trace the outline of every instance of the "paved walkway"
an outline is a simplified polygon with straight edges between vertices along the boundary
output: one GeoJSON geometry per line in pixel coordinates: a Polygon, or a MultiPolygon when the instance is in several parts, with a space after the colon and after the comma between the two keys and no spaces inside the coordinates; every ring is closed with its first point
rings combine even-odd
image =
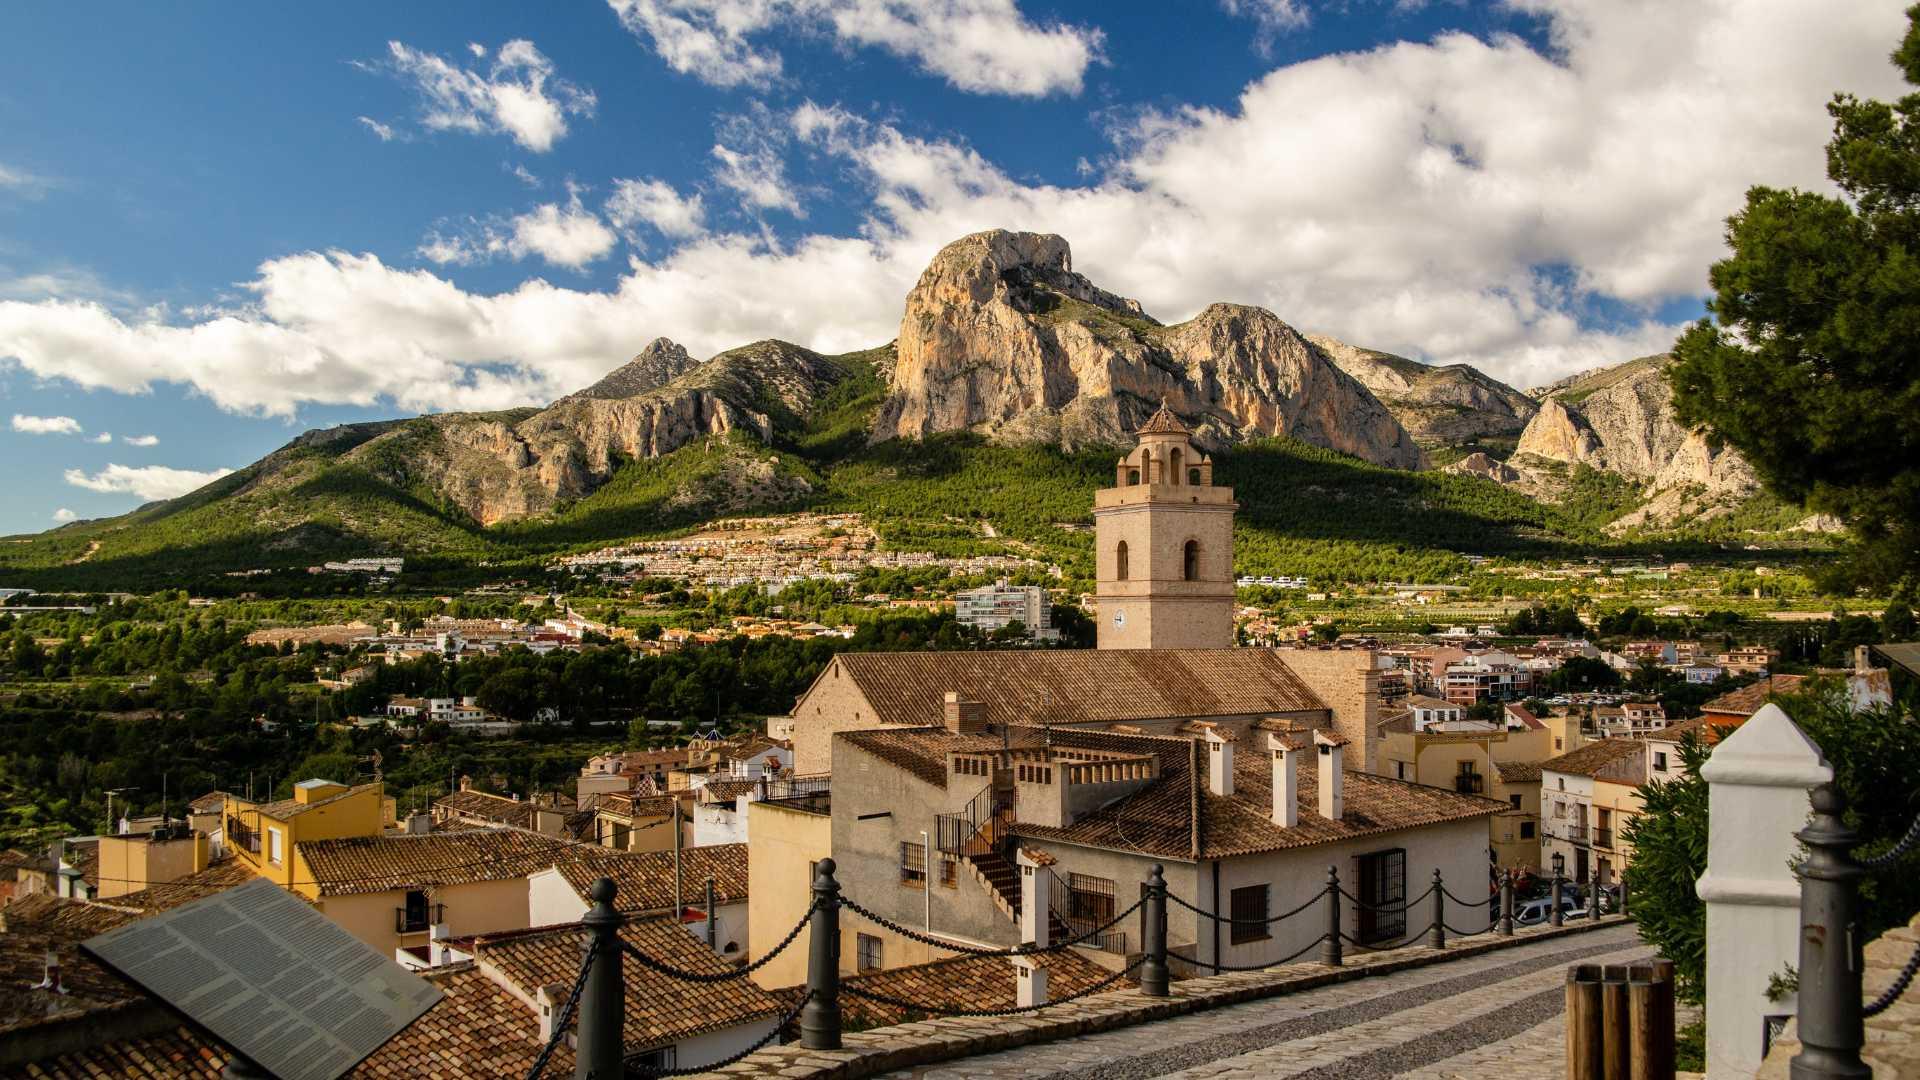
{"type": "Polygon", "coordinates": [[[1556,1080],[1563,1075],[1561,1017],[1566,966],[1575,962],[1628,963],[1652,956],[1630,926],[1621,926],[1434,965],[1079,1038],[1031,1046],[891,1075],[934,1080],[1017,1077],[1050,1080],[1143,1080],[1160,1076],[1184,1080],[1251,1080],[1270,1077],[1300,1080],[1351,1080],[1411,1076],[1427,1079],[1497,1076],[1504,1080],[1556,1080]]]}

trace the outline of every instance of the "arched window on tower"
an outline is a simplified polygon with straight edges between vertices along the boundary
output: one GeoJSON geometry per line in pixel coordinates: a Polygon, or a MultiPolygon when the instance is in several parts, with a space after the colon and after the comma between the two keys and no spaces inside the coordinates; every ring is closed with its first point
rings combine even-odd
{"type": "Polygon", "coordinates": [[[1131,467],[1128,471],[1128,485],[1138,485],[1141,481],[1141,476],[1140,469],[1131,467]]]}
{"type": "Polygon", "coordinates": [[[1194,486],[1200,486],[1202,482],[1201,479],[1201,470],[1196,467],[1190,467],[1187,471],[1187,484],[1194,486]]]}
{"type": "Polygon", "coordinates": [[[1115,551],[1116,559],[1116,580],[1128,580],[1129,574],[1128,545],[1122,540],[1117,546],[1115,551]]]}
{"type": "Polygon", "coordinates": [[[1170,453],[1170,470],[1168,478],[1168,483],[1179,484],[1182,474],[1182,451],[1175,447],[1170,453]]]}
{"type": "Polygon", "coordinates": [[[1184,544],[1183,561],[1183,579],[1189,581],[1199,580],[1199,566],[1200,548],[1197,540],[1189,540],[1184,544]]]}

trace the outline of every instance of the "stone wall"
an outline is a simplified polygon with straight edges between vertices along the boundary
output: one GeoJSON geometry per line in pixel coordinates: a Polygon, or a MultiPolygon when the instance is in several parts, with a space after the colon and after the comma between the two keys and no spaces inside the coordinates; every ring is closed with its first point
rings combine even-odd
{"type": "Polygon", "coordinates": [[[1333,730],[1351,741],[1347,756],[1347,766],[1358,771],[1377,772],[1380,738],[1376,730],[1382,711],[1376,654],[1370,650],[1323,650],[1295,649],[1278,651],[1279,658],[1331,709],[1333,730]]]}

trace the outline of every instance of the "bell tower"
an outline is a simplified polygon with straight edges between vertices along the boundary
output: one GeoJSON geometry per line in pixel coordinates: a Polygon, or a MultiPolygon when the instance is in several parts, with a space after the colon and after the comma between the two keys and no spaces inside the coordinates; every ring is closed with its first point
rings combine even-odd
{"type": "Polygon", "coordinates": [[[1232,522],[1236,506],[1231,488],[1213,486],[1211,459],[1191,446],[1189,430],[1164,405],[1137,431],[1137,447],[1117,462],[1115,486],[1095,492],[1095,509],[1098,647],[1102,649],[1158,648],[1163,649],[1231,648],[1234,644],[1232,522]]]}

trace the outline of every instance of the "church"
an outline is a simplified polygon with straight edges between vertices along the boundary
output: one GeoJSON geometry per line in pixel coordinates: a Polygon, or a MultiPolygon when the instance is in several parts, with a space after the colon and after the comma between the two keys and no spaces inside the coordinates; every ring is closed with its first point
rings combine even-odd
{"type": "Polygon", "coordinates": [[[1164,405],[1137,431],[1137,445],[1116,463],[1114,485],[1095,493],[1098,649],[961,652],[842,653],[798,700],[790,720],[798,775],[830,772],[833,737],[842,732],[939,724],[947,694],[979,705],[989,723],[1176,735],[1196,723],[1223,725],[1244,734],[1260,721],[1329,728],[1351,742],[1350,769],[1373,770],[1382,710],[1376,657],[1371,652],[1234,648],[1233,490],[1213,484],[1213,461],[1191,443],[1188,429],[1164,405]]]}

